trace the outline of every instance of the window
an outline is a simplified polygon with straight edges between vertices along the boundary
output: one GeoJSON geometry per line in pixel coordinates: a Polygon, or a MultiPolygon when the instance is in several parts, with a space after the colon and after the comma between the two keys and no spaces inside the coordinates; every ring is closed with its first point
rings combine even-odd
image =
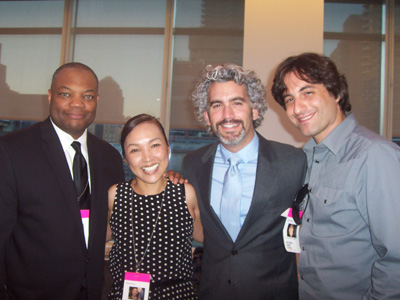
{"type": "Polygon", "coordinates": [[[210,64],[215,65],[229,62],[241,65],[243,54],[244,3],[244,1],[231,0],[213,1],[179,0],[176,4],[176,14],[175,21],[172,87],[171,92],[170,137],[172,157],[171,162],[171,168],[180,172],[182,158],[189,152],[209,143],[213,142],[217,139],[210,135],[200,123],[196,120],[191,100],[191,94],[205,67],[210,64]]]}
{"type": "Polygon", "coordinates": [[[339,70],[345,74],[349,85],[350,101],[352,105],[352,110],[355,114],[359,123],[372,130],[389,138],[395,138],[400,137],[400,127],[399,118],[400,108],[399,95],[399,80],[394,80],[399,73],[400,66],[399,33],[400,1],[396,0],[396,4],[392,1],[344,1],[326,0],[324,6],[325,10],[324,17],[324,54],[329,56],[337,63],[339,70]]]}
{"type": "Polygon", "coordinates": [[[109,142],[120,150],[119,137],[123,125],[128,118],[140,113],[147,113],[159,118],[168,131],[171,126],[170,141],[172,152],[171,166],[179,171],[183,154],[213,140],[195,119],[189,96],[205,65],[228,62],[242,64],[243,42],[244,0],[67,0],[63,1],[0,1],[0,106],[0,135],[15,130],[46,118],[48,114],[47,92],[53,71],[63,62],[78,61],[87,64],[96,72],[100,81],[100,98],[95,123],[88,130],[109,142]]]}

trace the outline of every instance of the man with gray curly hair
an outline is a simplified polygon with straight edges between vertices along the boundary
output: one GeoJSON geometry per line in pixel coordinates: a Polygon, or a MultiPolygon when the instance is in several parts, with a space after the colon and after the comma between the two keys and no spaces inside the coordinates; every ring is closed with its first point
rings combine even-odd
{"type": "Polygon", "coordinates": [[[195,188],[199,204],[204,231],[204,247],[200,288],[200,299],[254,299],[297,299],[297,275],[295,255],[285,251],[282,235],[285,220],[281,215],[290,205],[297,190],[302,185],[306,162],[302,151],[291,146],[267,140],[255,131],[262,121],[266,108],[266,93],[263,84],[254,72],[232,64],[227,64],[214,67],[208,65],[192,96],[196,115],[199,121],[203,123],[218,137],[219,141],[190,153],[184,158],[182,171],[195,188]]]}

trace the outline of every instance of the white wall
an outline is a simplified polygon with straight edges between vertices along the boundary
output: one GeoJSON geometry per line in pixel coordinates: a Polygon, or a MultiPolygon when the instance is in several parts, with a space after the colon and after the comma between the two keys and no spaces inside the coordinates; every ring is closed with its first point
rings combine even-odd
{"type": "Polygon", "coordinates": [[[266,84],[268,108],[262,125],[257,129],[265,138],[291,144],[301,148],[308,139],[303,137],[295,127],[289,122],[283,109],[274,100],[270,91],[274,72],[278,64],[287,57],[309,51],[323,53],[323,16],[324,0],[245,0],[244,50],[243,65],[246,69],[254,69],[262,81],[266,84]]]}

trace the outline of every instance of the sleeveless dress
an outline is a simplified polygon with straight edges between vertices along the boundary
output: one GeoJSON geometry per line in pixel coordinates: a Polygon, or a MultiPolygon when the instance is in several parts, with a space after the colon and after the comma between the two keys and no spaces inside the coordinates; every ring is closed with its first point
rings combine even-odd
{"type": "Polygon", "coordinates": [[[169,299],[180,299],[185,300],[198,299],[192,281],[192,260],[191,247],[193,228],[193,220],[186,204],[184,184],[174,185],[168,180],[165,190],[160,194],[148,196],[136,194],[131,187],[131,181],[124,182],[117,185],[116,194],[110,224],[115,241],[110,252],[110,272],[114,281],[107,299],[121,299],[122,295],[124,275],[125,271],[135,272],[135,252],[137,262],[142,260],[138,272],[151,274],[149,299],[156,300],[169,299]],[[134,238],[132,233],[134,227],[134,238]]]}

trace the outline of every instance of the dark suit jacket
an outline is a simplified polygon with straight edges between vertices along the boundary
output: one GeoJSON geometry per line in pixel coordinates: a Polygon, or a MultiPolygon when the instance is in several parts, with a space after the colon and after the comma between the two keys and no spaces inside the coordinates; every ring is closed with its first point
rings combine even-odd
{"type": "Polygon", "coordinates": [[[80,290],[85,277],[89,299],[96,300],[101,299],[108,205],[107,196],[108,187],[123,180],[122,160],[118,152],[109,144],[88,133],[87,142],[91,176],[91,206],[89,232],[89,245],[86,249],[79,205],[71,174],[59,139],[49,119],[5,136],[0,138],[0,261],[0,298],[32,299],[75,299],[80,290]],[[8,291],[4,289],[4,280],[8,291]]]}
{"type": "Polygon", "coordinates": [[[210,197],[213,165],[217,144],[212,144],[190,153],[183,160],[183,173],[196,190],[204,232],[204,248],[200,288],[200,299],[210,299],[226,300],[240,299],[263,300],[274,299],[281,300],[298,298],[297,290],[298,286],[297,279],[296,259],[294,254],[288,253],[284,250],[282,231],[285,219],[280,216],[291,204],[296,193],[302,184],[306,166],[305,156],[302,150],[280,143],[268,141],[259,135],[259,153],[254,194],[248,214],[235,243],[232,240],[217,216],[210,204],[210,197]]]}

